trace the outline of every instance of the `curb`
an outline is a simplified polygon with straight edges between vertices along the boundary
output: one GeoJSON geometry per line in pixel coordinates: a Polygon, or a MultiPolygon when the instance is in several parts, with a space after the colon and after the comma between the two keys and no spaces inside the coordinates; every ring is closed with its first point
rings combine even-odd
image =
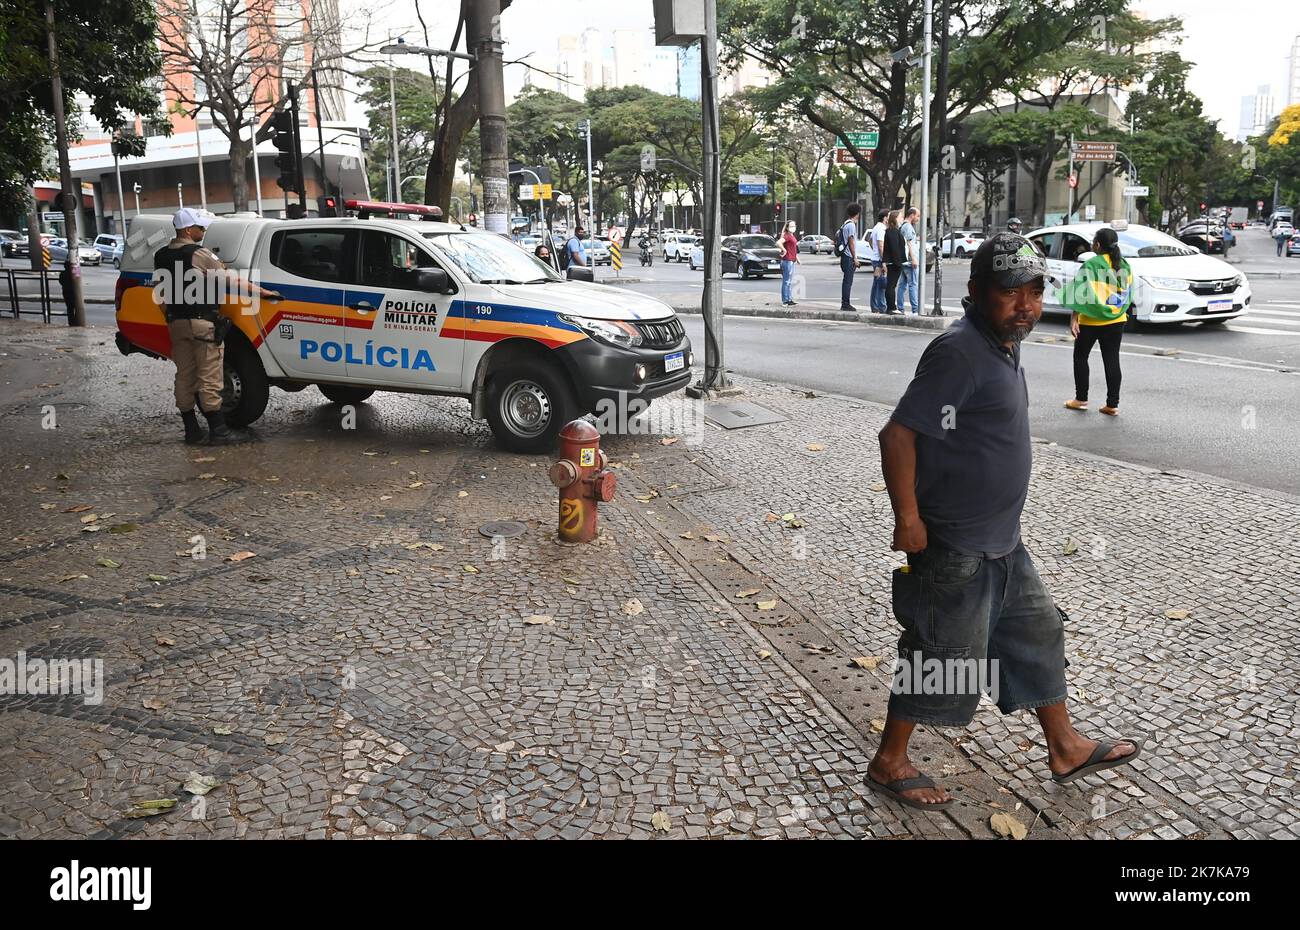
{"type": "MultiPolygon", "coordinates": [[[[815,320],[845,322],[859,322],[867,325],[935,330],[943,330],[949,327],[957,317],[951,316],[938,317],[905,315],[894,316],[872,313],[851,313],[836,311],[804,310],[783,310],[765,307],[724,307],[724,316],[737,316],[795,320],[815,320]]],[[[701,315],[702,311],[698,305],[684,305],[672,304],[673,310],[680,314],[701,315]]]]}

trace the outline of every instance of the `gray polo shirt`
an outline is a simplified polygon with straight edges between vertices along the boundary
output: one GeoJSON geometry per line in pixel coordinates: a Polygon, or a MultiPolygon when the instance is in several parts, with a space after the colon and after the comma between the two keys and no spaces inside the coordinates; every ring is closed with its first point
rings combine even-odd
{"type": "Polygon", "coordinates": [[[926,525],[929,539],[965,553],[997,558],[1012,552],[1020,542],[1020,518],[1027,495],[1032,458],[1028,413],[1027,386],[1017,347],[1009,351],[990,333],[974,322],[968,302],[965,316],[929,344],[920,359],[915,375],[890,419],[917,432],[916,492],[920,516],[926,525]]]}

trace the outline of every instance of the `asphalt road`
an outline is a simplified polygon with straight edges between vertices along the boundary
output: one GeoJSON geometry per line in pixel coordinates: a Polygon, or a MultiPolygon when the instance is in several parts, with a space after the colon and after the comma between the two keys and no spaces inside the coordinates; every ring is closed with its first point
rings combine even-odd
{"type": "MultiPolygon", "coordinates": [[[[1200,472],[1300,495],[1300,438],[1295,411],[1300,405],[1300,276],[1291,281],[1262,278],[1252,281],[1258,307],[1245,321],[1222,327],[1186,326],[1124,334],[1122,414],[1113,420],[1096,413],[1097,401],[1104,401],[1104,382],[1099,354],[1092,354],[1092,411],[1070,412],[1061,405],[1073,395],[1072,346],[1063,321],[1044,320],[1024,347],[1023,357],[1030,387],[1032,432],[1036,437],[1102,455],[1161,468],[1200,472]]],[[[724,355],[729,368],[746,374],[889,404],[898,401],[932,332],[819,321],[790,321],[728,316],[725,322],[724,355]]],[[[1249,248],[1251,266],[1267,257],[1255,254],[1271,247],[1260,230],[1247,230],[1242,252],[1249,248]]],[[[702,318],[686,315],[687,329],[699,355],[703,346],[702,318]]],[[[725,289],[773,287],[773,282],[733,282],[729,276],[725,289]]],[[[1286,259],[1275,259],[1282,270],[1286,259]]]]}

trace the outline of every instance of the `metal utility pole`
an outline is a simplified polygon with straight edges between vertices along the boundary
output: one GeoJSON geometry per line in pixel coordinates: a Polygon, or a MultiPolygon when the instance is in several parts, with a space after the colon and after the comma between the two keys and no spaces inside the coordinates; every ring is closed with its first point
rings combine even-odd
{"type": "MultiPolygon", "coordinates": [[[[919,210],[921,227],[918,231],[918,236],[921,243],[925,243],[929,178],[930,123],[932,36],[933,0],[925,0],[924,15],[923,88],[923,95],[921,111],[922,127],[919,210]]],[[[917,273],[918,295],[918,307],[925,306],[925,261],[921,260],[918,265],[917,273]]]]}
{"type": "MultiPolygon", "coordinates": [[[[400,162],[398,151],[398,136],[395,97],[394,70],[390,55],[389,72],[391,134],[390,159],[392,166],[394,181],[400,182],[401,175],[400,162]]],[[[400,192],[397,197],[389,202],[400,202],[400,192]]]]}
{"type": "Polygon", "coordinates": [[[701,98],[703,117],[703,183],[704,285],[702,311],[705,323],[705,372],[701,388],[705,391],[730,387],[724,365],[723,342],[723,309],[721,293],[721,257],[720,252],[721,212],[720,139],[717,88],[717,17],[716,0],[705,0],[705,34],[701,42],[701,98]]]}
{"type": "Polygon", "coordinates": [[[1065,222],[1068,224],[1073,222],[1075,203],[1074,199],[1075,195],[1076,184],[1074,172],[1074,136],[1071,132],[1069,143],[1069,161],[1068,176],[1069,198],[1069,210],[1065,222]]]}
{"type": "Polygon", "coordinates": [[[45,13],[57,150],[60,168],[61,194],[66,239],[69,244],[64,266],[67,277],[63,282],[69,326],[86,326],[85,311],[77,247],[78,237],[76,212],[78,195],[74,193],[68,151],[68,143],[63,102],[63,93],[55,28],[53,0],[44,0],[45,13]]]}
{"type": "MultiPolygon", "coordinates": [[[[937,98],[939,103],[938,130],[940,145],[947,145],[948,64],[950,0],[942,0],[941,14],[940,62],[938,80],[937,98]]],[[[933,316],[942,316],[942,243],[947,227],[945,220],[948,206],[944,188],[945,182],[951,183],[951,176],[941,170],[936,183],[936,219],[935,223],[936,243],[933,316]]],[[[924,264],[925,238],[923,232],[918,235],[919,246],[918,253],[922,256],[920,264],[924,264]]]]}
{"type": "MultiPolygon", "coordinates": [[[[329,197],[329,186],[324,157],[324,149],[323,130],[319,100],[319,88],[316,68],[312,67],[311,72],[313,100],[313,108],[318,134],[318,164],[321,176],[322,196],[329,197]]],[[[336,215],[341,215],[341,204],[336,203],[336,215]]]]}
{"type": "Polygon", "coordinates": [[[260,177],[260,171],[257,147],[258,143],[257,136],[257,123],[255,117],[251,126],[251,140],[252,158],[256,195],[257,212],[259,216],[263,216],[262,191],[260,177]]]}
{"type": "Polygon", "coordinates": [[[477,57],[478,84],[480,108],[479,122],[481,143],[481,182],[483,187],[485,227],[489,232],[508,233],[508,212],[510,200],[508,186],[508,148],[507,144],[502,49],[500,34],[501,0],[478,0],[470,5],[468,18],[469,40],[477,57]]]}
{"type": "Polygon", "coordinates": [[[120,227],[115,230],[116,234],[125,236],[126,222],[124,198],[117,146],[117,140],[115,139],[112,146],[114,159],[114,165],[118,202],[118,212],[120,219],[120,227]]]}
{"type": "Polygon", "coordinates": [[[586,142],[589,220],[587,221],[591,224],[593,236],[598,226],[595,210],[595,204],[593,195],[592,162],[591,122],[589,118],[583,120],[579,127],[582,132],[586,142]]]}
{"type": "Polygon", "coordinates": [[[201,207],[205,211],[207,210],[206,191],[201,142],[201,127],[199,123],[199,115],[202,104],[196,107],[194,112],[196,139],[197,160],[201,207]]]}
{"type": "Polygon", "coordinates": [[[141,214],[140,197],[139,198],[141,187],[138,182],[133,182],[133,190],[135,198],[136,212],[137,217],[141,214]]]}

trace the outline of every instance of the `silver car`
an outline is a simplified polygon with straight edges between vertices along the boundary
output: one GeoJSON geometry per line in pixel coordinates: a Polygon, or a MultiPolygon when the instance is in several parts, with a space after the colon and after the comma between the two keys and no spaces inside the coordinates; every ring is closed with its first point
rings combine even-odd
{"type": "MultiPolygon", "coordinates": [[[[102,258],[101,254],[89,240],[82,239],[77,243],[76,250],[79,264],[97,266],[101,264],[102,258]]],[[[49,241],[49,250],[51,263],[61,263],[67,261],[69,254],[69,244],[66,238],[54,238],[49,241]]]]}

